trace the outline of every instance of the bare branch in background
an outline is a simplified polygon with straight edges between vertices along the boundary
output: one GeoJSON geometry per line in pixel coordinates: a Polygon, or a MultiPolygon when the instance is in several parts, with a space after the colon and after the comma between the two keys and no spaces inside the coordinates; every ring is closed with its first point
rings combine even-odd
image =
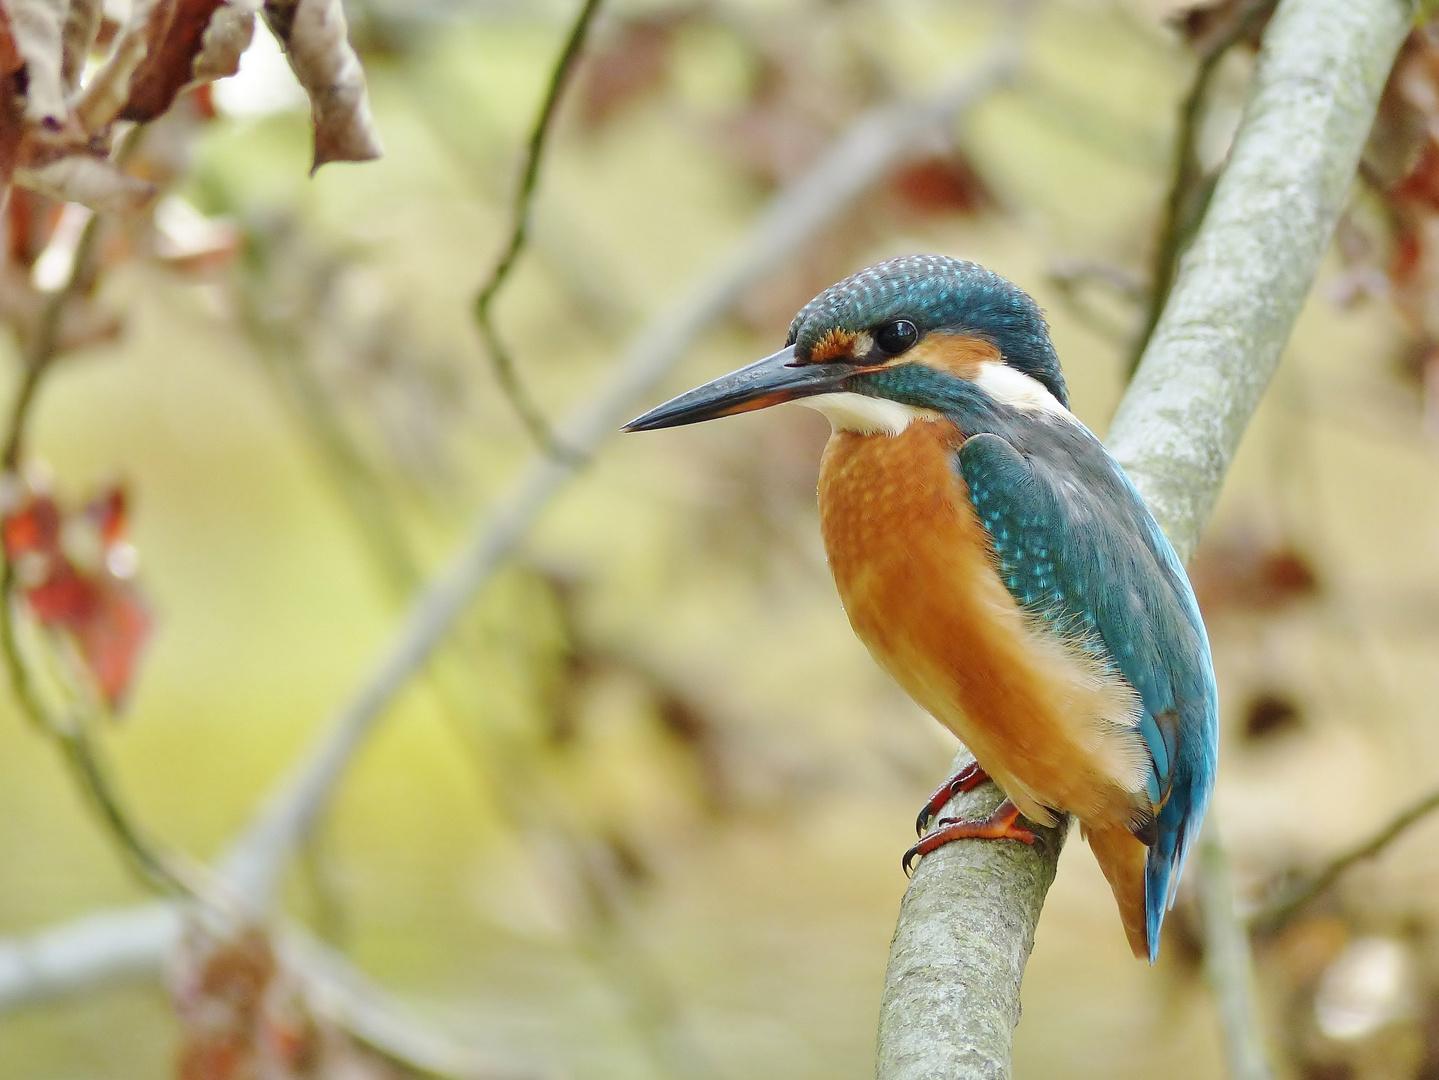
{"type": "Polygon", "coordinates": [[[1134,345],[1128,373],[1132,378],[1163,311],[1178,272],[1180,259],[1208,205],[1217,178],[1206,174],[1198,157],[1197,144],[1208,93],[1221,61],[1233,46],[1245,40],[1256,38],[1275,7],[1275,0],[1243,0],[1239,5],[1224,5],[1215,23],[1194,24],[1205,9],[1192,10],[1186,30],[1198,53],[1199,63],[1190,88],[1181,104],[1173,154],[1173,176],[1164,207],[1153,258],[1143,327],[1134,345]]]}
{"type": "Polygon", "coordinates": [[[1439,808],[1439,790],[1433,790],[1398,813],[1369,838],[1347,849],[1329,861],[1323,868],[1308,879],[1282,892],[1252,920],[1255,929],[1271,931],[1283,926],[1301,909],[1326,891],[1346,872],[1356,864],[1378,855],[1409,829],[1439,808]]]}
{"type": "MultiPolygon", "coordinates": [[[[702,333],[738,303],[754,283],[789,259],[897,162],[929,148],[971,106],[1013,75],[1018,57],[1008,41],[987,53],[974,67],[928,99],[877,108],[859,117],[804,174],[774,197],[733,251],[671,308],[652,319],[625,349],[611,383],[560,429],[566,444],[590,455],[628,419],[640,399],[653,391],[702,333]]],[[[420,594],[368,681],[312,745],[304,760],[276,787],[223,862],[223,875],[257,912],[271,905],[286,859],[313,826],[350,761],[399,690],[422,667],[480,587],[488,581],[577,467],[543,455],[535,458],[507,497],[482,517],[447,568],[420,594]]],[[[136,972],[146,952],[152,972],[175,941],[139,915],[151,908],[97,914],[17,941],[0,942],[0,1010],[20,1005],[31,995],[78,991],[94,980],[136,972]],[[56,962],[31,981],[23,958],[11,962],[12,981],[5,983],[6,957],[31,957],[39,951],[56,962]],[[142,950],[133,938],[148,933],[142,950]],[[94,957],[88,971],[83,955],[94,957]]]]}
{"type": "Polygon", "coordinates": [[[554,457],[564,458],[573,453],[557,441],[543,414],[520,378],[513,358],[493,321],[492,304],[511,272],[528,239],[531,209],[538,183],[541,164],[560,98],[583,48],[590,27],[603,0],[584,0],[551,73],[545,96],[530,136],[520,182],[515,195],[510,232],[505,248],[486,283],[480,289],[475,304],[476,318],[490,356],[494,372],[502,390],[536,444],[554,457]]]}
{"type": "Polygon", "coordinates": [[[1211,812],[1195,848],[1195,856],[1204,944],[1204,971],[1220,1017],[1231,1080],[1271,1080],[1274,1074],[1269,1062],[1255,1002],[1250,944],[1247,928],[1236,913],[1234,893],[1227,855],[1211,812]]]}
{"type": "MultiPolygon", "coordinates": [[[[1393,0],[1282,0],[1268,29],[1249,101],[1226,168],[1110,433],[1110,449],[1125,467],[1182,557],[1191,555],[1243,431],[1259,402],[1315,276],[1354,173],[1390,68],[1410,24],[1413,6],[1393,0]]],[[[1011,1028],[1018,1013],[1017,993],[1035,924],[1026,920],[1003,920],[964,935],[947,931],[961,905],[985,902],[1000,910],[1013,897],[1037,917],[1039,906],[1026,899],[1042,880],[1023,845],[968,841],[950,845],[946,873],[916,874],[902,909],[895,943],[917,943],[891,954],[879,1035],[879,1080],[1009,1077],[1011,1028]],[[1007,960],[981,973],[964,1022],[935,1031],[920,1044],[906,1033],[953,990],[952,976],[978,948],[1007,960]],[[975,1032],[1000,1032],[980,1047],[975,1032]]],[[[1252,1016],[1223,1010],[1230,1045],[1258,1045],[1252,1016]]],[[[1248,967],[1248,949],[1220,951],[1214,962],[1248,967]]],[[[1226,980],[1247,983],[1249,973],[1230,971],[1226,980]]]]}

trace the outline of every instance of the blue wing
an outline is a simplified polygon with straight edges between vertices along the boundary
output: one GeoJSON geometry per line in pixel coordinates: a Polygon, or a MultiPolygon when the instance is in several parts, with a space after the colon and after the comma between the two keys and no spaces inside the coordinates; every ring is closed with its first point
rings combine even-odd
{"type": "Polygon", "coordinates": [[[1208,641],[1191,586],[1177,556],[1121,468],[1087,429],[1067,418],[1042,418],[1016,425],[1003,437],[989,432],[968,438],[957,453],[957,465],[994,547],[1003,581],[1021,607],[1096,653],[1123,676],[1139,695],[1143,710],[1140,729],[1153,763],[1146,789],[1155,813],[1151,824],[1136,834],[1149,845],[1145,877],[1146,924],[1151,963],[1157,951],[1160,928],[1209,801],[1217,762],[1217,693],[1208,641]]]}

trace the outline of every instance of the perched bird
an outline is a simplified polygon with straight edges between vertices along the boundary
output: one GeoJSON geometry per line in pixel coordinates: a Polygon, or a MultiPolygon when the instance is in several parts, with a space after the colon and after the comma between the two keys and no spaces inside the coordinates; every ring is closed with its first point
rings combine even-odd
{"type": "Polygon", "coordinates": [[[671,427],[795,401],[825,413],[834,429],[823,456],[818,491],[824,544],[844,608],[859,639],[911,697],[962,740],[978,762],[940,787],[920,815],[920,832],[953,794],[991,778],[1008,798],[984,821],[944,820],[905,855],[905,863],[957,838],[1036,839],[1019,817],[1049,826],[1061,812],[1076,816],[1116,896],[1127,939],[1136,956],[1155,961],[1164,917],[1210,798],[1217,762],[1217,693],[1207,635],[1185,569],[1121,467],[1069,409],[1066,387],[1042,312],[1027,293],[979,265],[942,256],[911,256],[879,263],[828,288],[799,311],[781,351],[658,406],[625,426],[630,431],[671,427]]]}

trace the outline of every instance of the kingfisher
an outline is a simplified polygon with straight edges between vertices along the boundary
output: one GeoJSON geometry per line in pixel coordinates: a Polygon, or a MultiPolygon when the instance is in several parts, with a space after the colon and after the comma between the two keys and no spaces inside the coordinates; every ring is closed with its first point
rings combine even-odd
{"type": "Polygon", "coordinates": [[[1115,895],[1128,943],[1137,957],[1155,962],[1164,918],[1210,799],[1217,765],[1217,689],[1206,631],[1185,568],[1122,468],[1071,410],[1066,386],[1041,308],[1017,285],[974,263],[935,254],[882,261],[822,291],[796,314],[782,350],[650,410],[624,427],[633,432],[689,424],[793,401],[820,411],[832,423],[818,482],[821,529],[830,567],[850,625],[874,658],[916,702],[966,744],[976,761],[940,786],[919,814],[920,841],[905,854],[904,866],[951,841],[970,837],[1035,842],[1026,821],[1051,826],[1067,813],[1077,819],[1115,895]],[[941,819],[924,832],[950,798],[989,780],[1007,797],[986,820],[941,819]]]}

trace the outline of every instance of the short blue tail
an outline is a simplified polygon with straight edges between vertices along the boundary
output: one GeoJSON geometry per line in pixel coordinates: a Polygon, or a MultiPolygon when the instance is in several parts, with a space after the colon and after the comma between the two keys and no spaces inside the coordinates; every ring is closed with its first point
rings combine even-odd
{"type": "Polygon", "coordinates": [[[1158,817],[1158,836],[1147,857],[1145,875],[1146,934],[1150,964],[1154,963],[1157,957],[1162,925],[1166,914],[1173,906],[1175,894],[1186,859],[1195,837],[1192,831],[1202,819],[1203,810],[1208,801],[1208,784],[1197,794],[1188,783],[1183,790],[1177,782],[1174,791],[1158,817]],[[1197,802],[1199,813],[1193,812],[1197,802]]]}

